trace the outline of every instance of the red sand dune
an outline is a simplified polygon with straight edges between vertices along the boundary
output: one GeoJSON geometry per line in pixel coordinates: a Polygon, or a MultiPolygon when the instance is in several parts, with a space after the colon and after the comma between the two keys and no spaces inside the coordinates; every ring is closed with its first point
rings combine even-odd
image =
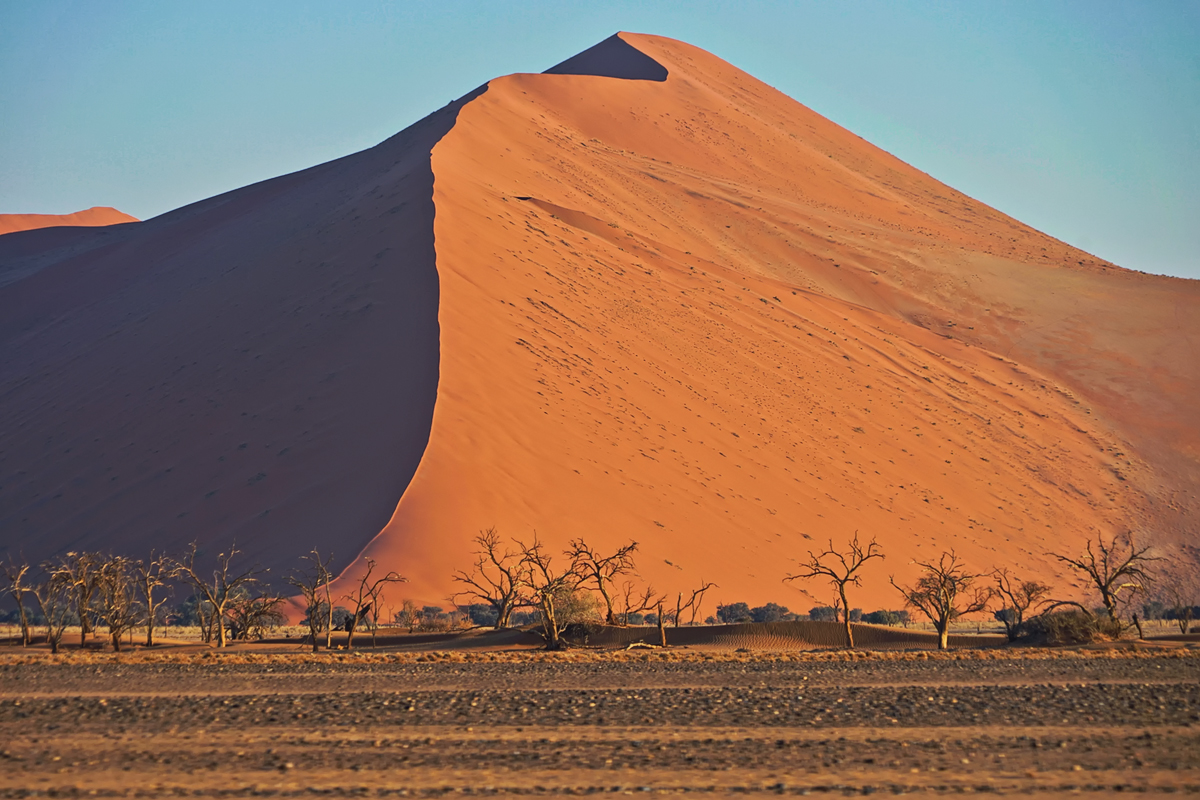
{"type": "Polygon", "coordinates": [[[0,436],[0,546],[37,557],[68,547],[177,550],[196,537],[212,553],[235,537],[248,556],[282,571],[312,546],[334,551],[342,566],[362,554],[411,578],[391,599],[445,600],[480,528],[560,544],[575,536],[608,547],[636,538],[643,577],[670,592],[717,580],[714,600],[778,601],[800,610],[832,598],[823,587],[780,584],[808,548],[858,532],[879,538],[889,559],[869,569],[854,605],[898,607],[885,576],[912,577],[912,562],[951,546],[979,570],[1001,565],[1064,585],[1046,550],[1077,548],[1094,531],[1135,530],[1199,567],[1193,521],[1200,481],[1200,363],[1190,343],[1200,337],[1200,282],[1132,273],[1072,248],[944,186],[710,54],[671,39],[622,33],[545,74],[501,77],[371,150],[205,201],[142,224],[70,241],[19,234],[0,240],[0,391],[8,424],[0,436]]]}
{"type": "Polygon", "coordinates": [[[140,221],[136,218],[110,207],[93,207],[88,209],[70,214],[61,215],[41,214],[0,214],[0,235],[20,231],[52,227],[73,226],[94,227],[140,221]]]}

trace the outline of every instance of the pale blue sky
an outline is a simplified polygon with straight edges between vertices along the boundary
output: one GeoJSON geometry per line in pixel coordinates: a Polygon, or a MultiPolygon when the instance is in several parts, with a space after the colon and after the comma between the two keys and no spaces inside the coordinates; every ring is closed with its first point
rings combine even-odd
{"type": "Polygon", "coordinates": [[[374,144],[494,76],[543,70],[620,29],[672,36],[705,48],[946,183],[1063,240],[1129,268],[1200,278],[1200,2],[783,2],[430,2],[68,2],[0,0],[0,212],[62,213],[109,204],[143,218],[252,182],[322,162],[374,144]]]}

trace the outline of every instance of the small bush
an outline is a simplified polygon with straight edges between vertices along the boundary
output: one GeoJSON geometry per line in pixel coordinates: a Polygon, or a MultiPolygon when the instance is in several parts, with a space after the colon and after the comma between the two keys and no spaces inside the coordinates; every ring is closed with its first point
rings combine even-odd
{"type": "Polygon", "coordinates": [[[471,624],[482,627],[490,627],[495,625],[498,618],[498,615],[494,607],[489,604],[483,603],[475,603],[459,607],[459,611],[466,614],[470,620],[471,624]]]}
{"type": "Polygon", "coordinates": [[[809,617],[811,621],[832,622],[838,622],[838,613],[836,608],[826,606],[810,608],[809,617]]]}
{"type": "Polygon", "coordinates": [[[894,626],[901,624],[902,619],[899,613],[895,611],[885,610],[877,610],[864,615],[862,619],[868,624],[894,626]]]}
{"type": "Polygon", "coordinates": [[[782,620],[790,616],[790,612],[786,607],[773,603],[767,603],[766,605],[750,609],[750,617],[752,622],[774,622],[782,620]]]}
{"type": "Polygon", "coordinates": [[[1060,645],[1083,644],[1095,642],[1111,641],[1120,638],[1123,628],[1120,622],[1106,616],[1090,615],[1077,611],[1046,614],[1024,622],[1020,627],[1018,634],[1018,641],[1041,644],[1060,645]]]}
{"type": "Polygon", "coordinates": [[[751,610],[747,603],[741,602],[722,605],[718,605],[717,610],[717,619],[723,623],[728,624],[748,622],[752,621],[752,615],[751,610]]]}

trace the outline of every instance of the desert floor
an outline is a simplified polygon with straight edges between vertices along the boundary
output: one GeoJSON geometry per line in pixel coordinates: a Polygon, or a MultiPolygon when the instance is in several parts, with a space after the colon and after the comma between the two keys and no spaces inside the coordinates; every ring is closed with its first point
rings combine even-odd
{"type": "Polygon", "coordinates": [[[1048,797],[1125,793],[1200,793],[1200,651],[1152,650],[1039,650],[869,653],[529,652],[241,655],[72,654],[55,661],[42,654],[0,655],[0,796],[390,796],[699,793],[704,796],[988,793],[1048,797]]]}

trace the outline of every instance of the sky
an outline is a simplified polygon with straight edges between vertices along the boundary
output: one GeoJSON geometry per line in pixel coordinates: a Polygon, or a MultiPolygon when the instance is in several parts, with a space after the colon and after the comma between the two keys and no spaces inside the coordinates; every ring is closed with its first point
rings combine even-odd
{"type": "Polygon", "coordinates": [[[540,72],[621,29],[670,36],[708,50],[950,186],[1077,247],[1131,269],[1200,279],[1200,1],[1129,2],[1045,0],[1034,2],[769,2],[706,0],[675,2],[314,2],[59,2],[0,2],[0,213],[67,213],[96,205],[112,206],[144,219],[219,193],[370,147],[493,77],[516,72],[540,72]]]}

